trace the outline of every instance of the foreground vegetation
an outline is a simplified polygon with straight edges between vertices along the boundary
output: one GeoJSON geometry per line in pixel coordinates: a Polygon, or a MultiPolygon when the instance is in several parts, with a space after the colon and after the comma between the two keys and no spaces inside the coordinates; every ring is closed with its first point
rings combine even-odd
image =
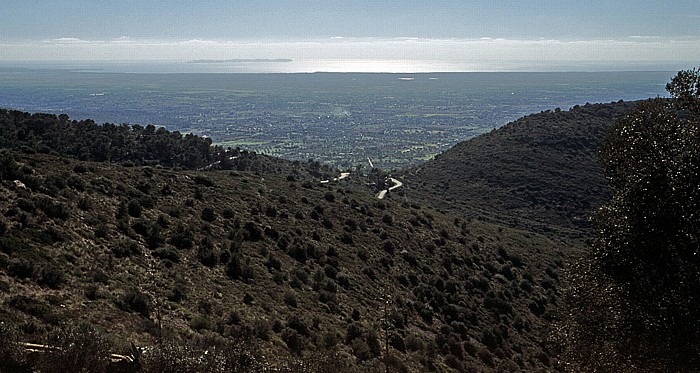
{"type": "Polygon", "coordinates": [[[697,371],[700,360],[700,298],[697,293],[700,286],[700,159],[700,70],[694,69],[680,72],[667,86],[673,100],[651,99],[641,104],[639,108],[611,128],[600,151],[606,175],[614,194],[610,201],[595,212],[593,220],[596,229],[591,250],[572,271],[571,285],[565,292],[571,308],[570,318],[562,325],[568,348],[564,354],[573,370],[697,371]]]}
{"type": "MultiPolygon", "coordinates": [[[[102,351],[129,355],[131,342],[150,351],[171,351],[188,356],[176,359],[184,367],[202,351],[222,346],[222,351],[241,351],[267,367],[304,364],[342,371],[391,368],[398,371],[483,369],[504,371],[550,369],[557,363],[546,342],[549,323],[557,317],[559,272],[564,264],[560,243],[535,234],[470,219],[463,219],[394,197],[378,201],[362,182],[349,178],[336,183],[319,184],[316,165],[280,161],[248,154],[246,170],[192,170],[78,160],[57,154],[41,154],[25,148],[25,152],[2,151],[0,270],[1,299],[0,319],[20,341],[62,345],[63,330],[99,330],[111,344],[102,351]]],[[[160,353],[143,353],[144,364],[160,353]]],[[[24,364],[21,355],[9,364],[24,364]]]]}

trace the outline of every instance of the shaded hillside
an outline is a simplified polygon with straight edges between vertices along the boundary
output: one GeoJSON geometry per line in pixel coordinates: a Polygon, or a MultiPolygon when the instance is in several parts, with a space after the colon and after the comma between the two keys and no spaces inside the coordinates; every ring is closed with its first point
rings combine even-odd
{"type": "Polygon", "coordinates": [[[177,364],[186,371],[203,371],[202,350],[217,351],[211,345],[237,346],[236,357],[247,356],[251,371],[264,365],[281,367],[302,363],[312,367],[348,371],[358,368],[380,370],[387,360],[393,369],[423,371],[530,371],[553,368],[555,359],[545,342],[559,302],[558,281],[564,248],[544,237],[475,220],[456,218],[424,207],[377,200],[371,193],[342,182],[322,185],[291,173],[256,171],[182,171],[146,166],[139,167],[80,161],[54,155],[3,151],[0,156],[0,320],[4,364],[15,369],[56,363],[64,355],[24,359],[18,350],[7,352],[8,341],[21,340],[75,346],[74,338],[105,342],[91,354],[97,365],[106,351],[129,354],[128,341],[140,346],[163,345],[143,358],[143,371],[165,370],[168,364],[177,364]],[[91,328],[97,328],[113,339],[97,338],[91,328]],[[91,327],[70,328],[76,323],[88,323],[91,327]]]}
{"type": "Polygon", "coordinates": [[[611,197],[596,153],[607,130],[618,119],[637,106],[637,102],[619,102],[607,104],[590,104],[575,107],[568,111],[547,111],[527,116],[498,129],[461,143],[423,165],[405,171],[410,198],[437,207],[451,210],[463,216],[478,217],[543,232],[555,229],[567,236],[581,237],[581,230],[588,227],[587,217],[593,208],[606,202],[611,197]]]}

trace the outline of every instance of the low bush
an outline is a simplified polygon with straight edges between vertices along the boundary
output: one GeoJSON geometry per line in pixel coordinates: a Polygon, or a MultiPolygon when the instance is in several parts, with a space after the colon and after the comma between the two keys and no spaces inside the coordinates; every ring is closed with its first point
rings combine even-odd
{"type": "Polygon", "coordinates": [[[39,272],[39,279],[38,283],[41,285],[47,286],[52,289],[57,289],[61,287],[65,282],[66,278],[65,274],[62,269],[57,266],[53,265],[48,265],[41,268],[39,272]]]}
{"type": "Polygon", "coordinates": [[[124,310],[129,311],[136,312],[140,314],[145,317],[149,316],[151,309],[151,300],[149,296],[137,288],[131,288],[126,291],[120,298],[118,301],[118,306],[124,310]]]}
{"type": "Polygon", "coordinates": [[[178,263],[180,260],[180,256],[179,252],[175,249],[171,247],[164,247],[154,250],[152,253],[153,256],[163,260],[168,260],[174,263],[178,263]]]}
{"type": "Polygon", "coordinates": [[[136,241],[127,238],[116,242],[111,245],[110,248],[114,255],[118,258],[123,258],[128,257],[133,255],[137,255],[141,254],[141,249],[139,245],[136,241]]]}

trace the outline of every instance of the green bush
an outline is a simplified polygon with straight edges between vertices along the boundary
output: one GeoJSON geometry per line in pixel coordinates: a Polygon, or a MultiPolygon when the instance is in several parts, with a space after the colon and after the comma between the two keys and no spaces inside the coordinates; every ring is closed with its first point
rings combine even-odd
{"type": "Polygon", "coordinates": [[[23,295],[17,295],[10,298],[5,303],[10,307],[49,323],[55,325],[59,323],[59,317],[54,312],[52,307],[42,301],[23,295]]]}
{"type": "Polygon", "coordinates": [[[281,334],[281,338],[285,343],[290,351],[296,354],[300,354],[304,349],[305,345],[303,337],[295,330],[290,328],[285,328],[281,334]]]}
{"type": "Polygon", "coordinates": [[[127,207],[127,211],[130,216],[135,217],[140,217],[142,212],[142,207],[140,202],[136,199],[132,199],[128,202],[127,207]]]}
{"type": "Polygon", "coordinates": [[[36,210],[36,206],[32,200],[24,198],[19,198],[16,203],[19,208],[24,211],[30,213],[35,211],[36,210]]]}
{"type": "Polygon", "coordinates": [[[181,225],[177,227],[175,232],[167,242],[181,250],[190,249],[194,244],[194,235],[190,229],[181,225]]]}
{"type": "Polygon", "coordinates": [[[216,219],[216,215],[213,209],[209,207],[205,207],[202,211],[201,214],[201,219],[207,222],[212,222],[216,219]]]}
{"type": "Polygon", "coordinates": [[[62,220],[66,220],[70,215],[70,211],[69,207],[65,204],[60,202],[53,201],[50,197],[40,198],[37,202],[37,206],[50,218],[57,218],[62,220]]]}
{"type": "Polygon", "coordinates": [[[194,177],[194,180],[195,184],[200,185],[207,187],[212,187],[216,184],[210,179],[206,177],[199,175],[198,175],[194,177]]]}
{"type": "Polygon", "coordinates": [[[38,283],[49,287],[53,289],[57,289],[61,287],[66,280],[66,277],[62,269],[57,266],[52,265],[48,265],[41,268],[39,272],[39,279],[38,283]]]}
{"type": "Polygon", "coordinates": [[[16,252],[21,253],[28,252],[31,248],[31,246],[21,239],[13,236],[8,237],[0,237],[0,251],[9,255],[16,252]]]}
{"type": "Polygon", "coordinates": [[[352,353],[361,361],[365,361],[372,357],[371,352],[367,343],[361,338],[355,338],[351,343],[352,353]]]}
{"type": "Polygon", "coordinates": [[[164,247],[154,250],[152,253],[153,256],[163,260],[168,260],[174,263],[178,263],[180,260],[180,256],[179,252],[175,249],[170,247],[164,247]]]}
{"type": "Polygon", "coordinates": [[[251,280],[255,278],[255,272],[253,268],[250,264],[250,261],[246,259],[244,260],[241,254],[235,253],[237,254],[232,255],[228,262],[225,270],[227,275],[232,279],[251,280]]]}
{"type": "Polygon", "coordinates": [[[9,261],[8,268],[8,274],[14,277],[19,278],[32,278],[37,270],[37,266],[33,261],[22,258],[14,258],[9,261]]]}
{"type": "Polygon", "coordinates": [[[113,243],[110,247],[111,250],[117,258],[122,258],[141,254],[141,249],[139,245],[136,241],[127,238],[113,243]]]}
{"type": "Polygon", "coordinates": [[[140,314],[145,317],[149,316],[151,309],[151,300],[149,296],[137,288],[134,287],[127,290],[120,298],[118,302],[119,307],[126,311],[136,312],[140,314]]]}
{"type": "Polygon", "coordinates": [[[211,268],[215,267],[218,263],[218,259],[219,257],[216,253],[213,248],[209,247],[203,245],[199,247],[197,256],[199,260],[203,265],[211,268]]]}
{"type": "Polygon", "coordinates": [[[225,208],[222,212],[222,216],[226,219],[233,219],[235,216],[235,212],[233,209],[229,208],[225,208]]]}
{"type": "Polygon", "coordinates": [[[196,314],[190,321],[189,325],[193,329],[199,332],[203,330],[213,330],[213,322],[206,315],[196,314]]]}
{"type": "Polygon", "coordinates": [[[284,301],[289,307],[296,308],[298,305],[298,301],[296,295],[293,291],[290,290],[285,293],[284,297],[284,301]]]}

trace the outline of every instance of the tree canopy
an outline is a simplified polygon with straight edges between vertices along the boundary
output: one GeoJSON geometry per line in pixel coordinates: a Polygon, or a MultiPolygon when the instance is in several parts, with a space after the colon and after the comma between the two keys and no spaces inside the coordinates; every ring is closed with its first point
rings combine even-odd
{"type": "Polygon", "coordinates": [[[616,352],[607,354],[610,360],[620,359],[625,353],[630,361],[645,364],[662,361],[661,366],[688,367],[697,362],[700,333],[700,168],[700,69],[680,71],[667,86],[671,99],[650,99],[611,128],[600,151],[606,177],[613,191],[613,199],[596,211],[592,218],[596,231],[590,260],[577,276],[573,294],[573,312],[579,312],[579,324],[597,330],[583,338],[598,339],[598,345],[611,344],[616,352]],[[592,308],[583,303],[597,305],[592,308]]]}

